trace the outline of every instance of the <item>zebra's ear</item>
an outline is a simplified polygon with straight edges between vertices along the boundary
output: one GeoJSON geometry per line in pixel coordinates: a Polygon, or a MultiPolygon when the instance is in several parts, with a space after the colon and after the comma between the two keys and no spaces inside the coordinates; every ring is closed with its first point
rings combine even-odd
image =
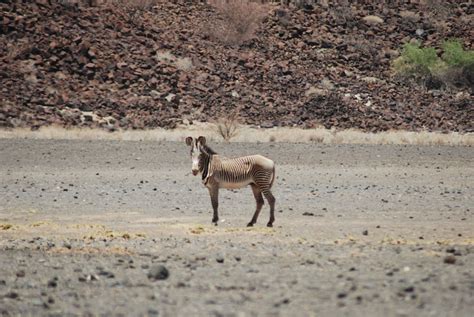
{"type": "Polygon", "coordinates": [[[193,138],[191,137],[187,137],[186,140],[186,144],[189,146],[191,146],[193,141],[193,138]]]}
{"type": "Polygon", "coordinates": [[[198,138],[198,142],[202,145],[204,146],[206,143],[206,138],[203,136],[199,136],[198,138]]]}

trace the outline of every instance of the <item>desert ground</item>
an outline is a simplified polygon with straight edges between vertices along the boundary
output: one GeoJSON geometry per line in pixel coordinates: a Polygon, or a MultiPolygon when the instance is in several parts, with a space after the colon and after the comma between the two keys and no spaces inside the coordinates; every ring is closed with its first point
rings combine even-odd
{"type": "Polygon", "coordinates": [[[12,138],[0,140],[0,316],[88,316],[109,315],[142,316],[472,316],[474,309],[474,149],[468,146],[329,145],[314,143],[218,143],[209,144],[225,157],[259,153],[275,160],[277,176],[273,191],[277,201],[275,228],[267,228],[268,204],[263,209],[256,227],[246,228],[255,208],[250,188],[220,192],[220,224],[211,226],[211,208],[208,193],[197,177],[192,176],[189,150],[183,142],[121,141],[37,140],[12,138]]]}

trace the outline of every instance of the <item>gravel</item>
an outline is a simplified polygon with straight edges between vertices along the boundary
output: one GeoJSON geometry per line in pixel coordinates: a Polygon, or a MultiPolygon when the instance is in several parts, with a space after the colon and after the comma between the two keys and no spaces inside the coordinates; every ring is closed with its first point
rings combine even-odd
{"type": "Polygon", "coordinates": [[[473,304],[472,285],[474,278],[473,215],[473,149],[469,147],[372,146],[296,144],[209,144],[217,151],[229,156],[260,153],[277,161],[277,178],[274,186],[278,212],[274,228],[267,228],[268,206],[264,208],[254,228],[245,227],[255,208],[250,189],[220,192],[220,224],[216,227],[211,224],[212,213],[208,193],[198,178],[191,175],[187,146],[183,143],[160,142],[9,140],[1,139],[0,185],[1,192],[0,223],[5,224],[0,231],[0,315],[115,315],[118,309],[125,315],[248,315],[270,316],[304,315],[310,312],[320,315],[370,315],[397,314],[424,316],[471,316],[473,304]],[[82,195],[79,200],[61,189],[70,184],[82,195]],[[317,217],[302,216],[306,212],[316,213],[317,217]]]}

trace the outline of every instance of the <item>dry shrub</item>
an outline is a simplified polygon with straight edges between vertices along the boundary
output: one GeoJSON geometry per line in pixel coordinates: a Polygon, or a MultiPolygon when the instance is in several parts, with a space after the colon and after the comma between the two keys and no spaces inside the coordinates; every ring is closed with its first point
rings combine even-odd
{"type": "Polygon", "coordinates": [[[310,135],[309,141],[315,143],[323,143],[324,141],[324,136],[320,135],[312,135],[311,137],[310,135]]]}
{"type": "Polygon", "coordinates": [[[239,107],[228,115],[224,117],[219,118],[215,124],[216,131],[227,143],[234,137],[238,135],[239,125],[239,107]]]}
{"type": "Polygon", "coordinates": [[[443,72],[438,75],[439,79],[442,83],[446,84],[446,86],[452,88],[461,89],[464,87],[468,87],[472,85],[467,78],[466,73],[464,69],[460,67],[452,67],[454,68],[449,68],[443,72]]]}
{"type": "Polygon", "coordinates": [[[334,20],[337,24],[344,24],[348,22],[349,21],[353,20],[353,13],[350,4],[348,0],[340,0],[337,4],[329,6],[328,7],[328,11],[330,15],[334,20]]]}
{"type": "Polygon", "coordinates": [[[232,45],[239,45],[253,38],[260,23],[266,15],[267,10],[265,6],[248,0],[210,0],[209,3],[214,7],[215,7],[220,16],[219,18],[208,22],[206,25],[206,32],[208,36],[225,44],[232,45]]]}
{"type": "Polygon", "coordinates": [[[452,9],[451,5],[444,0],[425,0],[424,3],[424,7],[428,15],[431,19],[440,20],[445,20],[448,16],[452,14],[452,9]]]}
{"type": "Polygon", "coordinates": [[[27,42],[19,40],[13,45],[7,45],[7,46],[3,48],[7,50],[6,51],[5,57],[9,60],[22,59],[26,59],[32,50],[34,44],[27,42]]]}
{"type": "Polygon", "coordinates": [[[433,27],[439,32],[443,34],[449,30],[447,22],[447,18],[453,14],[453,9],[451,4],[443,0],[424,0],[423,6],[423,10],[428,18],[428,22],[433,27]]]}

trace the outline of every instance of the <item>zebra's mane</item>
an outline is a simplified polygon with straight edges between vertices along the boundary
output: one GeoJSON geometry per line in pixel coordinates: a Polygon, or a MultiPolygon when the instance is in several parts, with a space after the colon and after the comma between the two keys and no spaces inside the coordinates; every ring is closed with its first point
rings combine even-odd
{"type": "Polygon", "coordinates": [[[205,153],[209,154],[210,155],[214,155],[218,153],[216,152],[208,146],[206,145],[201,145],[205,153]]]}

